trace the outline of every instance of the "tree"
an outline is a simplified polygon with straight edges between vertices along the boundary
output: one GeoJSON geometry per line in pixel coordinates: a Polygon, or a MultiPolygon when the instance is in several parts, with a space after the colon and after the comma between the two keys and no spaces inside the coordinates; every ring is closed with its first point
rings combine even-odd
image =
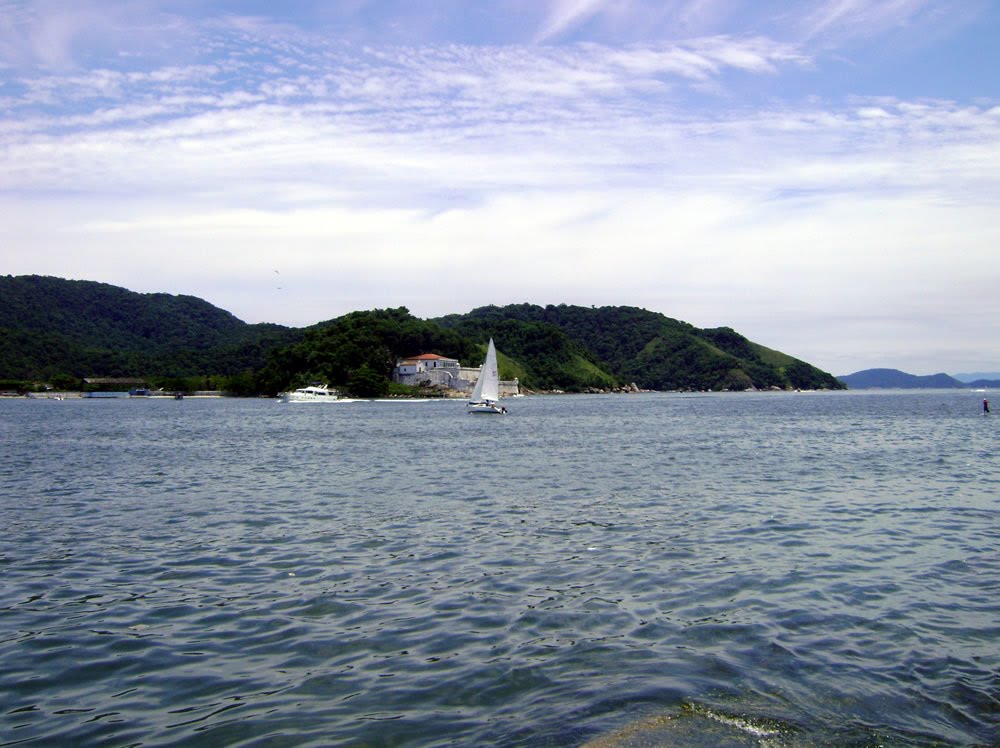
{"type": "Polygon", "coordinates": [[[71,375],[65,374],[57,374],[49,379],[49,383],[54,389],[66,391],[76,391],[80,389],[82,384],[80,379],[71,375]]]}
{"type": "Polygon", "coordinates": [[[346,387],[348,394],[359,397],[382,397],[389,391],[389,380],[372,369],[368,364],[364,363],[350,374],[346,387]]]}

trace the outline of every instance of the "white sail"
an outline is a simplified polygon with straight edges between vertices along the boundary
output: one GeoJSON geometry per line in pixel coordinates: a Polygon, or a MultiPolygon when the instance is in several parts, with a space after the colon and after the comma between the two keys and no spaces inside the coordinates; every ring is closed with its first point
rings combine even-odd
{"type": "Polygon", "coordinates": [[[499,399],[499,379],[496,352],[492,337],[489,341],[486,358],[470,399],[470,404],[487,403],[496,403],[499,399]]]}
{"type": "Polygon", "coordinates": [[[470,403],[477,403],[482,402],[482,392],[484,384],[485,384],[483,375],[484,367],[480,371],[480,375],[475,384],[470,399],[470,403]]]}
{"type": "Polygon", "coordinates": [[[480,394],[482,399],[488,401],[495,402],[499,400],[499,379],[496,353],[492,337],[490,338],[488,346],[486,358],[481,372],[480,379],[483,383],[480,389],[480,394]]]}

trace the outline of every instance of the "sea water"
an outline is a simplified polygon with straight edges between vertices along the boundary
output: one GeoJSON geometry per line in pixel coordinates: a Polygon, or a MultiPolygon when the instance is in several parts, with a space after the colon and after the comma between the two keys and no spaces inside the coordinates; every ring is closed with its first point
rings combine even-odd
{"type": "Polygon", "coordinates": [[[905,746],[1000,745],[1000,415],[981,415],[981,393],[953,392],[666,394],[527,397],[508,401],[507,417],[470,417],[457,401],[280,404],[266,399],[0,400],[0,745],[355,746],[905,746]]]}

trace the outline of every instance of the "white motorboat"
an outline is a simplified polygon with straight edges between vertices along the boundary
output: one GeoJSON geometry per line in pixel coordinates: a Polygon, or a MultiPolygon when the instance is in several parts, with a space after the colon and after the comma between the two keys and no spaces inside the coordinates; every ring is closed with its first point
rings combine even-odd
{"type": "Polygon", "coordinates": [[[499,378],[497,360],[493,339],[490,338],[485,361],[481,369],[480,374],[467,407],[467,412],[471,414],[506,414],[506,408],[499,405],[499,378]]]}
{"type": "Polygon", "coordinates": [[[295,402],[332,402],[340,400],[339,393],[335,390],[329,389],[327,385],[312,385],[289,392],[280,393],[277,398],[282,402],[290,403],[295,402]]]}

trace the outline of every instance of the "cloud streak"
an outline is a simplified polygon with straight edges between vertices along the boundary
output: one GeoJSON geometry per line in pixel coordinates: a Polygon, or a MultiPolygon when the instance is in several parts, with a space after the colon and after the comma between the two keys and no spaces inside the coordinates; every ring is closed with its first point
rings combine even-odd
{"type": "Polygon", "coordinates": [[[920,22],[929,9],[939,5],[929,0],[884,0],[880,2],[867,2],[863,0],[828,0],[820,3],[803,17],[800,26],[806,38],[829,36],[850,38],[876,36],[895,28],[920,22]]]}

